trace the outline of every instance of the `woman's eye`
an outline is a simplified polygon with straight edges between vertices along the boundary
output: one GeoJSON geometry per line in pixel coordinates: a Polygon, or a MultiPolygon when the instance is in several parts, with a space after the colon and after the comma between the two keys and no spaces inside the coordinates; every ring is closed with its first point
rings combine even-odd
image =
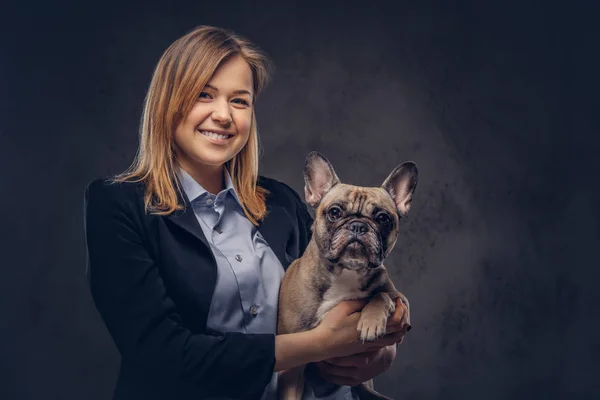
{"type": "Polygon", "coordinates": [[[235,102],[237,104],[246,105],[244,106],[249,106],[249,102],[243,99],[234,99],[233,102],[235,102]]]}
{"type": "Polygon", "coordinates": [[[199,96],[199,98],[210,98],[210,94],[206,92],[201,92],[199,96]]]}

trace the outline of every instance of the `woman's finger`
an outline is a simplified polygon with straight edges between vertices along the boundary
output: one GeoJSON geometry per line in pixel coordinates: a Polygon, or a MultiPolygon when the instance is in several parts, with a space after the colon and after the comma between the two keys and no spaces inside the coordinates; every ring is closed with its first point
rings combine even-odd
{"type": "Polygon", "coordinates": [[[388,319],[387,324],[389,325],[393,325],[402,323],[404,314],[406,311],[406,309],[402,300],[399,296],[395,302],[395,310],[393,314],[388,319]]]}
{"type": "Polygon", "coordinates": [[[406,333],[405,330],[395,332],[387,334],[373,342],[372,342],[367,345],[367,349],[371,350],[372,349],[377,349],[388,346],[397,344],[402,341],[406,333]]]}

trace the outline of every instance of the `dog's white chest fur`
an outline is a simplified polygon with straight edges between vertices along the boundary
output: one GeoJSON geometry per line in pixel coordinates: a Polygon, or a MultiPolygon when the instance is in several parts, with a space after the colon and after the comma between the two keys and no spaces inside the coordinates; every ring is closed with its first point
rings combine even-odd
{"type": "Polygon", "coordinates": [[[334,307],[342,301],[348,300],[361,299],[367,297],[370,293],[367,291],[362,291],[360,289],[363,278],[361,274],[355,270],[343,269],[340,275],[333,276],[331,285],[327,290],[324,295],[323,301],[317,310],[316,317],[315,326],[319,324],[328,312],[334,307]]]}

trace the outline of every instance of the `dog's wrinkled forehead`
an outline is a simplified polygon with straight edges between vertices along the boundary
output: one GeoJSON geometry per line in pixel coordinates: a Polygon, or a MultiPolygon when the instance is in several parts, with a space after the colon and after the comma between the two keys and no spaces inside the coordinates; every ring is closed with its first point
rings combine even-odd
{"type": "Polygon", "coordinates": [[[388,192],[381,188],[375,187],[362,187],[340,183],[332,188],[323,198],[319,207],[321,209],[326,209],[333,204],[344,206],[346,212],[353,214],[361,214],[365,216],[371,216],[374,210],[384,210],[393,215],[398,214],[394,203],[388,192]]]}

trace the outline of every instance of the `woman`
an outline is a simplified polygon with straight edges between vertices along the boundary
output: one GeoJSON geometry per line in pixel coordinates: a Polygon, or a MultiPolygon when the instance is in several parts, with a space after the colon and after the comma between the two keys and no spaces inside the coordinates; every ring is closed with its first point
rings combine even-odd
{"type": "MultiPolygon", "coordinates": [[[[349,386],[369,379],[388,368],[403,334],[397,315],[388,328],[389,334],[375,343],[363,344],[357,340],[356,327],[362,302],[344,302],[331,311],[320,326],[307,332],[276,336],[277,300],[279,283],[288,264],[302,254],[310,238],[312,220],[299,196],[287,185],[258,175],[258,137],[253,105],[268,79],[268,60],[249,41],[222,29],[201,26],[174,42],[161,57],[153,76],[143,111],[139,151],[131,168],[111,180],[96,179],[85,190],[85,225],[88,260],[88,277],[94,302],[121,355],[121,365],[113,399],[275,398],[277,372],[302,364],[317,362],[323,380],[349,386]]],[[[343,385],[334,395],[340,398],[348,393],[343,385]]]]}

